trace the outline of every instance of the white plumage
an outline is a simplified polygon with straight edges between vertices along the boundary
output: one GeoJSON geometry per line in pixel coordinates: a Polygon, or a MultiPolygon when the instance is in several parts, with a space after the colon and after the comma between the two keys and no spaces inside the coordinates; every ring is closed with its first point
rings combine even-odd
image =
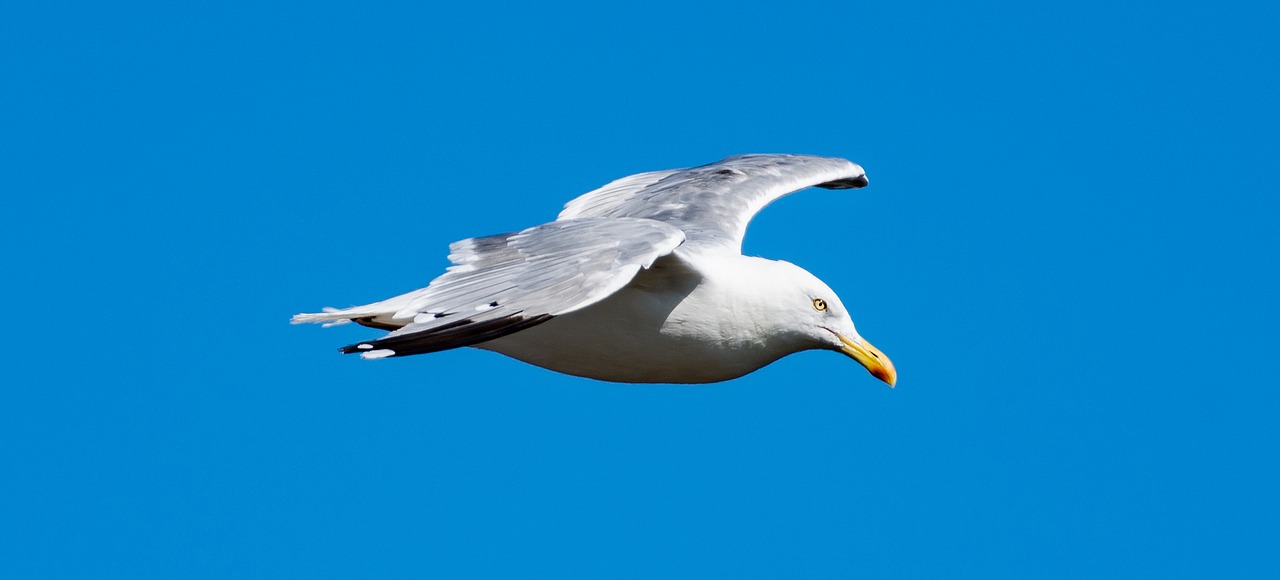
{"type": "Polygon", "coordinates": [[[797,155],[745,155],[694,168],[649,172],[622,178],[568,202],[556,221],[513,233],[463,240],[450,245],[452,266],[425,288],[364,306],[294,316],[293,322],[357,323],[392,331],[382,338],[344,347],[341,351],[374,358],[411,355],[465,346],[495,351],[551,370],[603,380],[629,382],[706,383],[739,377],[793,352],[818,348],[844,351],[892,386],[897,373],[885,356],[860,337],[839,298],[820,280],[793,264],[740,255],[741,241],[751,217],[771,201],[807,186],[841,189],[866,186],[863,168],[844,159],[797,155]]]}

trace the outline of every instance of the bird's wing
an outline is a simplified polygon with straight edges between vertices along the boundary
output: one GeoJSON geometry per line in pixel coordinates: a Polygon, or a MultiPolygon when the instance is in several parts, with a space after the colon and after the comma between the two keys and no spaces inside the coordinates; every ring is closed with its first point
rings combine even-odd
{"type": "Polygon", "coordinates": [[[471,345],[500,337],[596,303],[627,285],[641,268],[648,268],[657,258],[669,254],[686,239],[683,232],[674,226],[643,218],[583,218],[552,222],[514,233],[462,240],[450,245],[452,266],[423,289],[371,305],[317,315],[294,321],[354,320],[374,327],[399,328],[380,339],[358,343],[340,349],[345,353],[362,353],[367,359],[418,354],[471,345]]]}
{"type": "Polygon", "coordinates": [[[868,184],[862,167],[845,159],[800,155],[740,155],[698,167],[637,174],[617,180],[570,201],[559,215],[560,220],[588,217],[632,217],[652,219],[676,226],[685,232],[690,246],[721,245],[730,246],[739,251],[748,222],[763,207],[782,196],[812,186],[833,189],[857,188],[868,184]]]}

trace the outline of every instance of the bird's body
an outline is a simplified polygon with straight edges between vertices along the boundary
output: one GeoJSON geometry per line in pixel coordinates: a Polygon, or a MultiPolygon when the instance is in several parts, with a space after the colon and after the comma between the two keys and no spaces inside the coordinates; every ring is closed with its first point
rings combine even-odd
{"type": "Polygon", "coordinates": [[[636,383],[704,383],[728,380],[749,373],[801,348],[802,342],[775,324],[767,314],[773,293],[759,293],[777,279],[776,273],[796,268],[788,263],[738,255],[685,254],[678,249],[672,255],[660,259],[650,268],[640,272],[631,283],[598,303],[516,333],[476,345],[553,371],[610,381],[636,383]]]}
{"type": "Polygon", "coordinates": [[[891,386],[897,375],[888,359],[858,336],[846,311],[832,290],[810,273],[790,263],[740,255],[741,238],[752,215],[771,200],[809,185],[840,189],[864,186],[867,180],[860,167],[842,159],[787,155],[738,156],[697,168],[646,173],[623,178],[569,202],[557,221],[515,233],[464,240],[451,245],[453,266],[426,288],[365,306],[294,316],[294,322],[357,323],[392,331],[387,337],[342,348],[369,358],[411,355],[465,346],[494,351],[554,371],[608,381],[640,383],[710,383],[743,376],[795,351],[822,348],[846,352],[891,386]]]}

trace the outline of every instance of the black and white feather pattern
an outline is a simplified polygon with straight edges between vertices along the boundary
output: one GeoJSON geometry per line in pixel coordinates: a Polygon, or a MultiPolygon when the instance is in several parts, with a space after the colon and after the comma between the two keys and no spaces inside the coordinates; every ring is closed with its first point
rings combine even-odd
{"type": "Polygon", "coordinates": [[[654,220],[634,218],[582,218],[552,222],[514,233],[461,240],[450,245],[452,266],[425,288],[373,304],[342,310],[329,309],[325,313],[296,315],[293,322],[355,322],[394,331],[380,339],[354,344],[340,349],[345,353],[361,353],[367,358],[411,355],[471,345],[503,336],[598,302],[628,284],[641,268],[648,268],[656,259],[673,251],[686,238],[680,229],[654,220]]]}
{"type": "Polygon", "coordinates": [[[810,186],[838,189],[862,187],[868,183],[861,167],[845,159],[800,155],[741,155],[693,168],[650,172],[624,177],[568,202],[556,221],[518,232],[463,240],[450,245],[452,266],[425,288],[368,305],[293,316],[293,323],[320,322],[330,325],[353,322],[391,332],[383,338],[349,345],[340,350],[370,358],[410,355],[472,345],[499,338],[599,302],[629,284],[639,271],[680,246],[702,253],[726,252],[739,257],[744,232],[753,215],[775,199],[810,186]]]}

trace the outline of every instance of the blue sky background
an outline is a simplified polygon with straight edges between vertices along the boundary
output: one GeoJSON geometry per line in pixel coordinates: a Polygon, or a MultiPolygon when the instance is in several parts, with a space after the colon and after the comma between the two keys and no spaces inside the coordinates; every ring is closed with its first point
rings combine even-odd
{"type": "Polygon", "coordinates": [[[1277,574],[1277,250],[1277,15],[1274,2],[1142,4],[1085,1],[1049,7],[1027,2],[701,5],[655,2],[616,6],[251,3],[6,3],[0,10],[0,154],[4,385],[0,394],[0,568],[7,577],[441,577],[1260,576],[1277,574]],[[858,191],[808,191],[771,205],[750,226],[746,252],[799,263],[838,290],[864,334],[897,362],[900,386],[888,390],[852,361],[828,352],[795,355],[738,381],[699,387],[615,385],[562,376],[473,349],[373,363],[338,355],[335,347],[379,333],[365,328],[290,327],[291,313],[376,300],[423,285],[443,270],[448,242],[547,222],[572,197],[628,173],[694,165],[749,151],[842,155],[867,167],[872,186],[858,191]]]}

